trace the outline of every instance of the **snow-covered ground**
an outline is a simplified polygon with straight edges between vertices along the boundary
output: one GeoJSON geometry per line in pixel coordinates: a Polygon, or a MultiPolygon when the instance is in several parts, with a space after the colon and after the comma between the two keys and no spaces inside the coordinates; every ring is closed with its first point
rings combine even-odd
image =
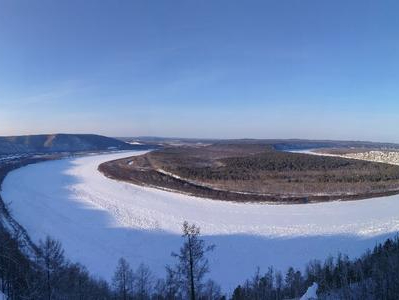
{"type": "Polygon", "coordinates": [[[299,299],[301,300],[313,300],[317,299],[317,295],[318,285],[317,283],[313,283],[313,285],[309,287],[305,294],[299,299]]]}
{"type": "Polygon", "coordinates": [[[366,151],[368,152],[354,153],[350,153],[343,155],[343,157],[376,162],[386,163],[390,164],[399,165],[399,151],[366,151]]]}
{"type": "Polygon", "coordinates": [[[61,241],[69,258],[82,263],[91,271],[107,279],[111,278],[118,258],[124,256],[135,268],[141,262],[147,263],[157,275],[164,276],[164,266],[174,261],[170,253],[178,250],[181,243],[180,230],[184,219],[200,226],[205,239],[217,247],[210,256],[211,276],[228,292],[244,279],[251,277],[258,265],[264,272],[269,265],[285,270],[289,265],[301,268],[311,259],[323,259],[330,254],[335,255],[339,250],[353,257],[399,231],[399,196],[395,196],[357,201],[291,205],[242,204],[203,199],[119,182],[105,177],[96,169],[101,162],[143,153],[139,151],[71,158],[34,164],[11,172],[4,181],[2,195],[6,202],[11,202],[12,214],[27,230],[35,242],[49,234],[61,241]]]}
{"type": "Polygon", "coordinates": [[[295,153],[306,154],[314,155],[319,156],[325,156],[340,157],[339,155],[326,153],[320,153],[315,151],[318,149],[303,149],[299,150],[286,150],[285,152],[295,153]]]}
{"type": "Polygon", "coordinates": [[[0,155],[0,163],[9,162],[7,161],[15,160],[26,157],[29,155],[27,154],[11,154],[9,155],[0,155]]]}
{"type": "Polygon", "coordinates": [[[7,300],[6,296],[0,291],[0,300],[7,300]]]}
{"type": "Polygon", "coordinates": [[[361,152],[342,154],[321,153],[317,152],[313,149],[308,149],[304,150],[290,150],[286,152],[297,153],[308,154],[321,156],[325,156],[340,157],[367,161],[384,163],[396,165],[399,165],[399,151],[390,151],[386,150],[382,151],[378,151],[374,150],[361,152]]]}

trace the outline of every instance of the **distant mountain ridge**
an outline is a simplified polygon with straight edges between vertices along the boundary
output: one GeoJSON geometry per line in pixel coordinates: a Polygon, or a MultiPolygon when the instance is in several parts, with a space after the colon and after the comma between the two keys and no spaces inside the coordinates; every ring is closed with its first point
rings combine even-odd
{"type": "Polygon", "coordinates": [[[48,135],[36,135],[14,136],[0,137],[0,155],[22,153],[44,153],[67,152],[94,151],[111,150],[124,150],[137,149],[137,147],[116,139],[93,134],[50,134],[48,135]]]}
{"type": "Polygon", "coordinates": [[[128,142],[135,142],[149,144],[155,144],[172,145],[185,144],[189,145],[196,144],[219,144],[223,145],[228,144],[257,144],[272,145],[277,150],[295,150],[306,149],[329,148],[353,148],[376,149],[374,148],[383,149],[399,149],[399,143],[379,142],[362,141],[340,140],[320,140],[298,139],[244,139],[212,139],[190,138],[168,137],[146,136],[139,136],[137,137],[122,137],[118,139],[128,142]]]}

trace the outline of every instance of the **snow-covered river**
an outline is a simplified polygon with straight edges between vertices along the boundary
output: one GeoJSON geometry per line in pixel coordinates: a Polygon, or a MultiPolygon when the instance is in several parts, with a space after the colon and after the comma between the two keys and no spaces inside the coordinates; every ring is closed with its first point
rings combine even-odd
{"type": "Polygon", "coordinates": [[[329,254],[336,255],[339,250],[353,257],[399,231],[399,195],[358,201],[295,205],[242,204],[203,199],[119,182],[105,177],[97,169],[99,163],[144,152],[125,152],[72,158],[35,164],[11,172],[3,182],[2,199],[10,203],[12,214],[19,223],[26,228],[33,240],[37,241],[49,235],[61,241],[68,257],[87,266],[90,271],[106,279],[111,279],[118,258],[123,256],[135,267],[143,261],[159,276],[164,276],[164,265],[174,263],[170,253],[178,250],[181,243],[180,230],[184,219],[200,226],[205,239],[217,247],[209,256],[211,265],[211,277],[221,284],[225,291],[229,291],[243,280],[252,276],[257,265],[264,271],[271,265],[284,271],[290,265],[301,268],[311,259],[325,259],[329,254]]]}

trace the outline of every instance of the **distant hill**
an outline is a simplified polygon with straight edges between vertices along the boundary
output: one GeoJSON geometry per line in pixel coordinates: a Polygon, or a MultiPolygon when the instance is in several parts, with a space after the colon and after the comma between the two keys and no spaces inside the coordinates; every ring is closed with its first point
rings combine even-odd
{"type": "Polygon", "coordinates": [[[138,136],[140,137],[128,137],[118,138],[122,141],[157,145],[170,145],[174,146],[178,145],[209,144],[219,144],[223,145],[230,144],[255,144],[272,145],[277,150],[293,150],[327,148],[353,148],[376,149],[399,149],[399,144],[363,141],[350,141],[328,140],[317,140],[295,139],[207,139],[189,138],[167,137],[138,136]]]}
{"type": "Polygon", "coordinates": [[[129,144],[116,139],[98,135],[90,134],[52,134],[50,135],[36,135],[16,136],[0,137],[0,155],[22,153],[43,153],[66,152],[94,151],[113,150],[127,150],[140,148],[138,146],[129,144]]]}

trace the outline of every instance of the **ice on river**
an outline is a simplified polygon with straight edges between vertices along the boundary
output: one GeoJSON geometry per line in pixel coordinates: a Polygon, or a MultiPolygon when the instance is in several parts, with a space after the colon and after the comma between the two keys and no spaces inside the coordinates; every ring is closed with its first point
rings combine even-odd
{"type": "Polygon", "coordinates": [[[144,261],[158,276],[164,276],[164,265],[174,263],[170,253],[178,250],[181,243],[180,231],[182,223],[186,220],[199,225],[206,241],[215,244],[216,248],[209,256],[211,267],[211,277],[221,284],[225,291],[230,291],[244,279],[251,277],[258,265],[264,271],[271,265],[284,271],[289,265],[301,268],[311,259],[323,259],[330,254],[335,255],[339,250],[353,257],[386,238],[394,235],[399,229],[399,196],[395,196],[356,201],[292,205],[243,204],[203,199],[150,188],[141,187],[107,178],[97,170],[99,164],[106,161],[144,153],[139,151],[71,158],[34,164],[11,172],[4,180],[2,194],[5,201],[11,203],[12,214],[27,230],[34,242],[49,235],[61,241],[68,257],[87,266],[90,271],[106,279],[111,279],[118,258],[124,256],[134,268],[144,261]]]}

